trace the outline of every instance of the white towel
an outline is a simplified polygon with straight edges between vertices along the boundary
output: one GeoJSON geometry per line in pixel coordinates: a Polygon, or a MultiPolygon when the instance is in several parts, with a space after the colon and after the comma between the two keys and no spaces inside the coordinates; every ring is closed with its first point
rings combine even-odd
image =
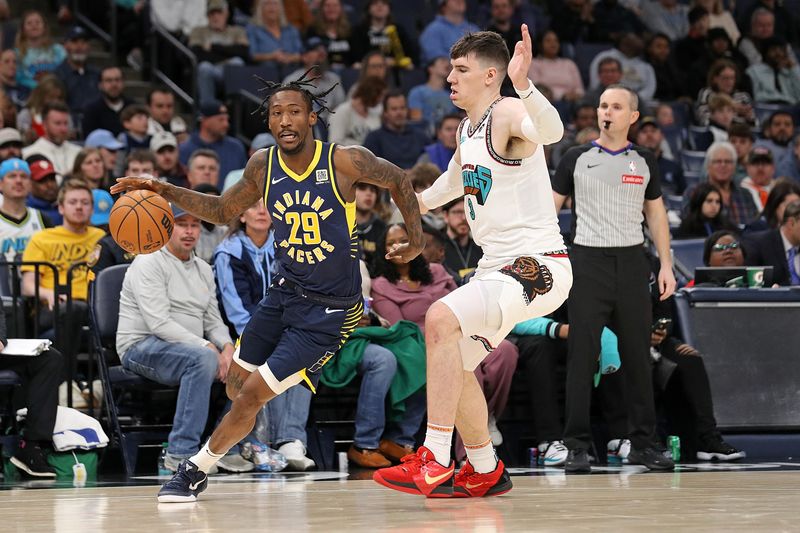
{"type": "MultiPolygon", "coordinates": [[[[109,439],[97,420],[72,408],[58,406],[57,414],[53,436],[53,443],[55,451],[66,451],[77,449],[89,450],[107,446],[109,439]]],[[[17,411],[17,420],[23,420],[27,415],[27,407],[17,411]]]]}

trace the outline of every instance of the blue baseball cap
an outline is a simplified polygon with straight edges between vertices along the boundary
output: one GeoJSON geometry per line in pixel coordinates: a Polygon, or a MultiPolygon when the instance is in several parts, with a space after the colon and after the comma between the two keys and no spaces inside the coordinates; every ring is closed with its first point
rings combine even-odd
{"type": "Polygon", "coordinates": [[[117,140],[109,130],[103,129],[97,129],[88,134],[83,146],[97,148],[103,148],[114,151],[122,149],[125,146],[121,142],[117,140]]]}
{"type": "Polygon", "coordinates": [[[0,165],[0,179],[3,179],[7,173],[14,171],[21,170],[25,172],[29,177],[31,173],[28,163],[21,159],[17,158],[11,158],[4,161],[0,165]]]}
{"type": "Polygon", "coordinates": [[[89,223],[94,226],[99,226],[108,224],[110,215],[114,202],[113,198],[109,192],[101,189],[92,189],[93,201],[93,212],[89,223]]]}

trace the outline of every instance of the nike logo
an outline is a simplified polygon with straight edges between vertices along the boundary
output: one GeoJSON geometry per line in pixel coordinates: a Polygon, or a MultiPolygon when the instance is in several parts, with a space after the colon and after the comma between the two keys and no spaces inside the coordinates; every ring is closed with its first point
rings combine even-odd
{"type": "Polygon", "coordinates": [[[484,482],[473,484],[468,482],[466,485],[466,488],[470,490],[481,486],[485,484],[484,482]]]}
{"type": "MultiPolygon", "coordinates": [[[[592,165],[587,165],[588,170],[589,169],[602,165],[600,164],[596,164],[592,165]]],[[[274,181],[273,182],[274,184],[274,181]]]]}
{"type": "Polygon", "coordinates": [[[454,468],[452,468],[443,474],[438,476],[431,476],[427,471],[424,477],[426,483],[430,485],[435,484],[453,474],[454,468]]]}
{"type": "Polygon", "coordinates": [[[342,312],[345,310],[343,309],[331,309],[328,307],[326,307],[325,312],[327,314],[331,314],[337,312],[342,312]]]}
{"type": "Polygon", "coordinates": [[[194,491],[205,481],[206,477],[205,475],[201,480],[195,483],[191,483],[189,486],[189,490],[194,491]]]}
{"type": "Polygon", "coordinates": [[[284,177],[277,178],[273,178],[272,183],[272,184],[276,184],[283,180],[288,178],[288,176],[282,176],[284,177]]]}

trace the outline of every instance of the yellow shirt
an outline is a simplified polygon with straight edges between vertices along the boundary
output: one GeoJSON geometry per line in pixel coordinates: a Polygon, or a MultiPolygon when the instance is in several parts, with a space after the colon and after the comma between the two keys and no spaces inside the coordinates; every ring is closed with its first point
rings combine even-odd
{"type": "MultiPolygon", "coordinates": [[[[57,269],[59,274],[59,285],[67,284],[67,274],[72,265],[83,262],[88,262],[95,259],[94,252],[98,242],[105,234],[103,230],[90,226],[84,234],[76,234],[61,226],[40,230],[32,236],[24,252],[23,257],[24,262],[35,261],[52,263],[57,269]]],[[[82,266],[74,269],[72,275],[72,298],[86,300],[88,296],[88,267],[82,266]]],[[[54,277],[52,269],[48,267],[40,268],[39,286],[53,290],[54,286],[54,277]]],[[[35,271],[34,266],[21,266],[22,272],[35,271]]]]}

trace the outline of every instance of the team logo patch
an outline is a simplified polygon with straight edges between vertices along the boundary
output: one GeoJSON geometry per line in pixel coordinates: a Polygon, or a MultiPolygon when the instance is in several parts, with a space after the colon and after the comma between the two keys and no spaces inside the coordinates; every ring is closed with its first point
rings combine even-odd
{"type": "Polygon", "coordinates": [[[319,372],[322,368],[335,354],[335,352],[328,351],[315,363],[308,368],[308,372],[313,373],[319,372]]]}
{"type": "Polygon", "coordinates": [[[629,160],[629,168],[630,174],[637,174],[637,168],[635,162],[631,160],[630,162],[629,160]]]}
{"type": "Polygon", "coordinates": [[[318,169],[320,170],[316,170],[315,176],[315,180],[317,184],[330,182],[329,181],[329,177],[327,169],[318,169]]]}
{"type": "Polygon", "coordinates": [[[492,188],[492,173],[490,169],[480,165],[464,164],[462,167],[462,179],[465,195],[471,195],[475,196],[479,205],[484,205],[492,188]]]}
{"type": "Polygon", "coordinates": [[[521,284],[523,288],[523,295],[526,305],[530,304],[536,296],[545,294],[551,290],[553,285],[553,278],[551,273],[547,267],[541,264],[532,257],[520,257],[512,264],[504,267],[499,271],[513,278],[521,284]]]}

